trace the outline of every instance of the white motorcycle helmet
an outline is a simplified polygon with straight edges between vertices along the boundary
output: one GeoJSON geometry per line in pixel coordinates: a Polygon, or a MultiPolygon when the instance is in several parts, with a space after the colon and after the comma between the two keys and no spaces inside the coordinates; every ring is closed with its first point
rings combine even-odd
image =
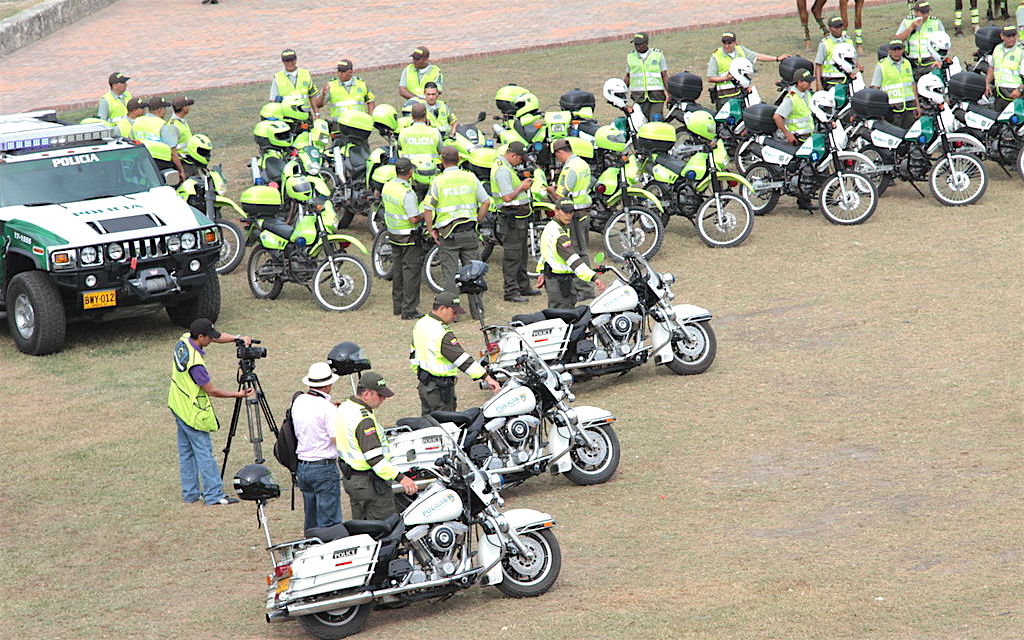
{"type": "Polygon", "coordinates": [[[929,101],[936,105],[945,102],[946,87],[940,78],[933,74],[929,73],[920,78],[917,85],[919,97],[929,101]]]}
{"type": "Polygon", "coordinates": [[[828,91],[818,91],[813,94],[810,103],[811,110],[816,119],[821,122],[829,122],[833,118],[836,108],[836,103],[834,94],[828,91]]]}
{"type": "Polygon", "coordinates": [[[928,38],[927,44],[930,54],[935,62],[942,62],[949,54],[951,47],[951,40],[948,34],[944,32],[934,32],[928,38]]]}
{"type": "Polygon", "coordinates": [[[620,109],[624,109],[627,105],[629,90],[623,79],[619,78],[610,78],[603,84],[602,94],[608,103],[620,109]]]}
{"type": "Polygon", "coordinates": [[[856,71],[857,59],[857,53],[853,44],[845,42],[835,45],[831,57],[831,62],[837,68],[847,74],[852,74],[856,71]]]}
{"type": "Polygon", "coordinates": [[[750,87],[752,83],[752,77],[754,73],[754,67],[750,60],[744,57],[738,57],[731,62],[729,69],[729,73],[741,88],[746,89],[750,87]]]}

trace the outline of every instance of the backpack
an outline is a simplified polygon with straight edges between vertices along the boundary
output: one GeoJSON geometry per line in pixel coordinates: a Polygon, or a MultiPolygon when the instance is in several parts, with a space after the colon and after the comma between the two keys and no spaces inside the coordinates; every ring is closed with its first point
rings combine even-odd
{"type": "Polygon", "coordinates": [[[278,462],[294,475],[298,469],[297,446],[297,439],[295,434],[291,411],[295,400],[305,392],[296,392],[293,396],[277,434],[277,438],[273,450],[274,456],[278,462]]]}

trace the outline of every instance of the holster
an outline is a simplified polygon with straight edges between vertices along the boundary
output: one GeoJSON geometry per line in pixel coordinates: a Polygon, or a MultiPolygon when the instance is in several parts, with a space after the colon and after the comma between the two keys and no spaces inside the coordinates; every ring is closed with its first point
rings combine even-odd
{"type": "Polygon", "coordinates": [[[378,496],[383,496],[388,494],[391,490],[390,482],[382,479],[376,473],[372,473],[372,485],[375,492],[378,496]]]}
{"type": "Polygon", "coordinates": [[[347,480],[351,479],[352,475],[352,470],[348,465],[343,462],[339,462],[339,466],[344,479],[347,480]]]}

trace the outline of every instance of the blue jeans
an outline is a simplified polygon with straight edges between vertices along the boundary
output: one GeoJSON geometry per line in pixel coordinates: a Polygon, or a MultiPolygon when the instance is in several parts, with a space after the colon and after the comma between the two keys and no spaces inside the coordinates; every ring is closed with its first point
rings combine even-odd
{"type": "Polygon", "coordinates": [[[340,494],[340,472],[336,461],[312,463],[300,460],[296,476],[296,484],[302,493],[304,510],[304,530],[316,527],[329,527],[342,522],[340,494]]]}
{"type": "Polygon", "coordinates": [[[220,471],[214,458],[210,433],[197,430],[187,425],[175,415],[179,458],[179,466],[183,500],[188,503],[195,502],[201,497],[207,505],[216,503],[225,497],[220,471]],[[200,494],[200,477],[202,482],[202,494],[200,494]]]}

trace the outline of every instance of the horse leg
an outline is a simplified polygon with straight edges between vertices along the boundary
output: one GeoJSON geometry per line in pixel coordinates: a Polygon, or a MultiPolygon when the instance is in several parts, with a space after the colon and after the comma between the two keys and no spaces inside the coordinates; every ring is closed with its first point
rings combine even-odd
{"type": "Polygon", "coordinates": [[[814,0],[811,11],[823,34],[826,35],[829,33],[822,16],[823,10],[826,0],[814,0]]]}
{"type": "Polygon", "coordinates": [[[863,54],[863,10],[866,0],[855,0],[855,41],[857,48],[859,54],[863,54]]]}
{"type": "Polygon", "coordinates": [[[809,29],[809,14],[806,0],[796,0],[798,14],[803,30],[805,51],[810,51],[811,43],[809,29]]]}

